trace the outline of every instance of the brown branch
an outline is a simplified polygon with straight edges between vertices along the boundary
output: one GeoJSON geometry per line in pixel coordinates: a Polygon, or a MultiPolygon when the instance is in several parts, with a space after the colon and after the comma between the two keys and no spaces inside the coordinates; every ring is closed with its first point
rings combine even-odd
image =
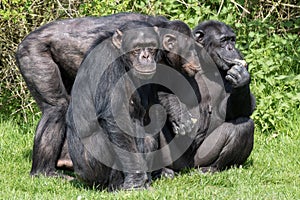
{"type": "Polygon", "coordinates": [[[245,8],[238,3],[233,0],[230,0],[231,3],[235,4],[235,6],[240,7],[242,10],[248,14],[250,14],[250,12],[245,8]]]}

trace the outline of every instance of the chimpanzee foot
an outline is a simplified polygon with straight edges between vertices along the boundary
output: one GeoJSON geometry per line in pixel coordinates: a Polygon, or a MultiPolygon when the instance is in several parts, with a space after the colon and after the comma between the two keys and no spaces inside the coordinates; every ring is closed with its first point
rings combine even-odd
{"type": "Polygon", "coordinates": [[[148,186],[149,188],[149,184],[147,184],[147,174],[145,173],[131,173],[126,175],[125,180],[123,184],[120,189],[123,190],[140,190],[147,189],[148,186]]]}
{"type": "Polygon", "coordinates": [[[33,169],[30,173],[30,176],[35,177],[45,176],[46,177],[58,177],[59,175],[57,171],[55,170],[57,169],[50,169],[46,168],[48,169],[38,170],[34,170],[33,172],[33,169]]]}
{"type": "Polygon", "coordinates": [[[71,160],[72,159],[59,159],[56,166],[58,169],[61,169],[73,171],[74,170],[73,168],[73,164],[71,160]]]}
{"type": "Polygon", "coordinates": [[[173,179],[175,175],[175,172],[171,169],[167,168],[163,168],[161,173],[161,177],[165,177],[168,178],[173,179]]]}
{"type": "Polygon", "coordinates": [[[167,168],[164,168],[160,169],[156,171],[152,172],[152,179],[155,180],[163,177],[173,179],[175,175],[175,172],[171,169],[167,168]]]}
{"type": "Polygon", "coordinates": [[[31,173],[29,174],[33,177],[38,177],[42,176],[54,178],[60,178],[64,179],[68,181],[70,181],[74,180],[74,177],[66,174],[61,173],[55,170],[50,170],[52,171],[43,172],[35,173],[31,173]]]}
{"type": "Polygon", "coordinates": [[[199,170],[200,171],[203,173],[215,173],[220,171],[218,168],[214,167],[200,167],[199,170]]]}

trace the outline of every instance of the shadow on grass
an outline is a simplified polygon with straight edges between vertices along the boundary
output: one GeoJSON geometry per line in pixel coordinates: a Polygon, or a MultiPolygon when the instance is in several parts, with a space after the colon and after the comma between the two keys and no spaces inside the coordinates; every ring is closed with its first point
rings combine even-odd
{"type": "Polygon", "coordinates": [[[33,150],[32,149],[28,149],[23,152],[23,157],[26,161],[31,162],[32,162],[32,154],[33,150]]]}
{"type": "Polygon", "coordinates": [[[254,160],[253,162],[253,158],[251,158],[247,159],[247,160],[242,166],[243,169],[248,169],[253,166],[254,160]]]}

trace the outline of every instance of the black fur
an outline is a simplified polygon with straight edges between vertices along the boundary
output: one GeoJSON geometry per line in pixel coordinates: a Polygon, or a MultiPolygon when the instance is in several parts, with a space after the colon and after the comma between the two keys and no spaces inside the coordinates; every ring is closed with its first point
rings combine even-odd
{"type": "MultiPolygon", "coordinates": [[[[235,46],[235,35],[232,29],[227,25],[221,22],[215,21],[206,21],[198,25],[193,31],[194,36],[199,45],[197,50],[202,68],[202,71],[195,75],[197,85],[192,87],[196,90],[200,90],[201,98],[199,105],[200,117],[197,122],[199,128],[189,149],[185,152],[181,158],[174,162],[171,168],[179,170],[185,167],[200,167],[204,172],[209,171],[213,172],[223,170],[230,166],[243,164],[249,156],[253,147],[254,123],[250,116],[253,112],[255,108],[255,97],[251,94],[249,85],[250,81],[250,75],[247,70],[247,66],[235,62],[235,59],[244,60],[241,54],[235,46]],[[220,72],[215,76],[215,72],[220,72]]],[[[164,134],[171,135],[167,130],[164,134]]],[[[191,113],[193,109],[187,109],[191,113]]]]}
{"type": "MultiPolygon", "coordinates": [[[[158,49],[159,45],[159,37],[152,27],[152,32],[138,29],[139,28],[151,27],[149,23],[133,21],[127,23],[119,28],[122,33],[122,45],[120,50],[113,44],[112,39],[105,40],[93,48],[81,65],[72,90],[72,100],[67,115],[68,131],[67,133],[69,152],[74,165],[74,170],[79,176],[79,177],[90,185],[95,185],[100,188],[110,187],[108,189],[123,189],[144,188],[151,181],[147,173],[147,162],[151,162],[149,158],[145,158],[140,153],[153,151],[158,147],[156,139],[151,135],[147,136],[143,126],[145,112],[151,102],[146,103],[141,100],[145,98],[152,100],[154,97],[150,90],[142,89],[135,90],[135,83],[143,80],[136,77],[134,73],[129,75],[129,79],[124,78],[124,75],[134,68],[132,60],[128,56],[126,52],[122,52],[124,39],[129,33],[125,32],[131,30],[135,40],[139,39],[138,44],[146,45],[144,36],[151,40],[152,44],[156,42],[155,48],[158,49]],[[117,123],[119,119],[126,128],[126,130],[117,123]],[[125,102],[129,98],[129,105],[125,102]],[[147,36],[140,35],[142,33],[147,34],[147,36]],[[113,92],[117,87],[117,93],[113,92]],[[114,109],[118,116],[114,115],[114,109]],[[136,137],[144,138],[138,140],[136,137]],[[122,150],[130,153],[123,153],[122,150]],[[121,85],[116,84],[121,81],[121,85]]],[[[151,55],[148,59],[155,60],[155,55],[151,55]]],[[[145,65],[144,70],[149,65],[145,65]]],[[[143,56],[137,55],[139,58],[143,56]]]]}
{"type": "MultiPolygon", "coordinates": [[[[70,94],[79,66],[87,52],[95,46],[105,38],[109,36],[126,21],[133,20],[144,21],[156,26],[160,26],[164,28],[171,29],[181,28],[180,32],[191,35],[190,29],[182,22],[178,21],[170,22],[165,18],[160,16],[156,17],[132,13],[122,13],[103,17],[88,17],[55,21],[41,27],[29,34],[19,45],[16,55],[18,66],[31,93],[38,104],[42,112],[42,118],[39,123],[36,130],[33,149],[31,175],[43,174],[49,176],[56,175],[56,167],[63,167],[72,168],[72,164],[68,154],[68,150],[65,141],[65,115],[70,99],[70,94]]],[[[197,55],[193,52],[189,61],[180,59],[175,56],[169,60],[168,56],[168,52],[164,52],[162,56],[166,64],[183,71],[180,67],[185,64],[195,69],[184,68],[193,74],[196,67],[194,67],[199,65],[197,55]]],[[[188,115],[176,124],[182,129],[189,129],[188,115]]],[[[187,44],[181,44],[180,48],[186,47],[190,50],[190,46],[181,46],[187,44]]]]}

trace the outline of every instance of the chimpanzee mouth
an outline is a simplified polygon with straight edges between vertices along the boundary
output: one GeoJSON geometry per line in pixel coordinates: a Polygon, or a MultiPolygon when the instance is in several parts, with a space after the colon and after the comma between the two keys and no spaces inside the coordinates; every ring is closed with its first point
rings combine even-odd
{"type": "Polygon", "coordinates": [[[134,72],[133,70],[135,76],[140,79],[148,79],[152,78],[156,71],[156,66],[154,69],[150,70],[142,70],[135,68],[134,67],[134,72]]]}
{"type": "Polygon", "coordinates": [[[226,59],[221,53],[215,52],[217,53],[211,54],[211,57],[214,62],[219,69],[226,71],[230,69],[233,65],[230,64],[232,63],[228,61],[231,59],[226,59]]]}
{"type": "Polygon", "coordinates": [[[182,66],[185,70],[187,68],[196,72],[200,71],[201,69],[201,67],[193,64],[191,63],[187,63],[182,66]]]}
{"type": "Polygon", "coordinates": [[[143,75],[151,75],[155,73],[156,71],[156,65],[154,64],[152,65],[147,65],[139,66],[139,65],[134,67],[133,70],[134,68],[135,73],[143,75]]]}
{"type": "Polygon", "coordinates": [[[155,73],[156,71],[156,69],[152,70],[143,70],[135,69],[136,73],[138,73],[144,75],[151,75],[155,73]]]}
{"type": "Polygon", "coordinates": [[[197,72],[201,70],[201,67],[199,66],[194,65],[190,63],[185,63],[187,64],[182,65],[183,70],[190,76],[194,76],[197,72]]]}
{"type": "Polygon", "coordinates": [[[245,60],[235,59],[231,59],[223,58],[223,59],[230,68],[235,65],[239,65],[245,67],[247,67],[247,64],[245,60]]]}

